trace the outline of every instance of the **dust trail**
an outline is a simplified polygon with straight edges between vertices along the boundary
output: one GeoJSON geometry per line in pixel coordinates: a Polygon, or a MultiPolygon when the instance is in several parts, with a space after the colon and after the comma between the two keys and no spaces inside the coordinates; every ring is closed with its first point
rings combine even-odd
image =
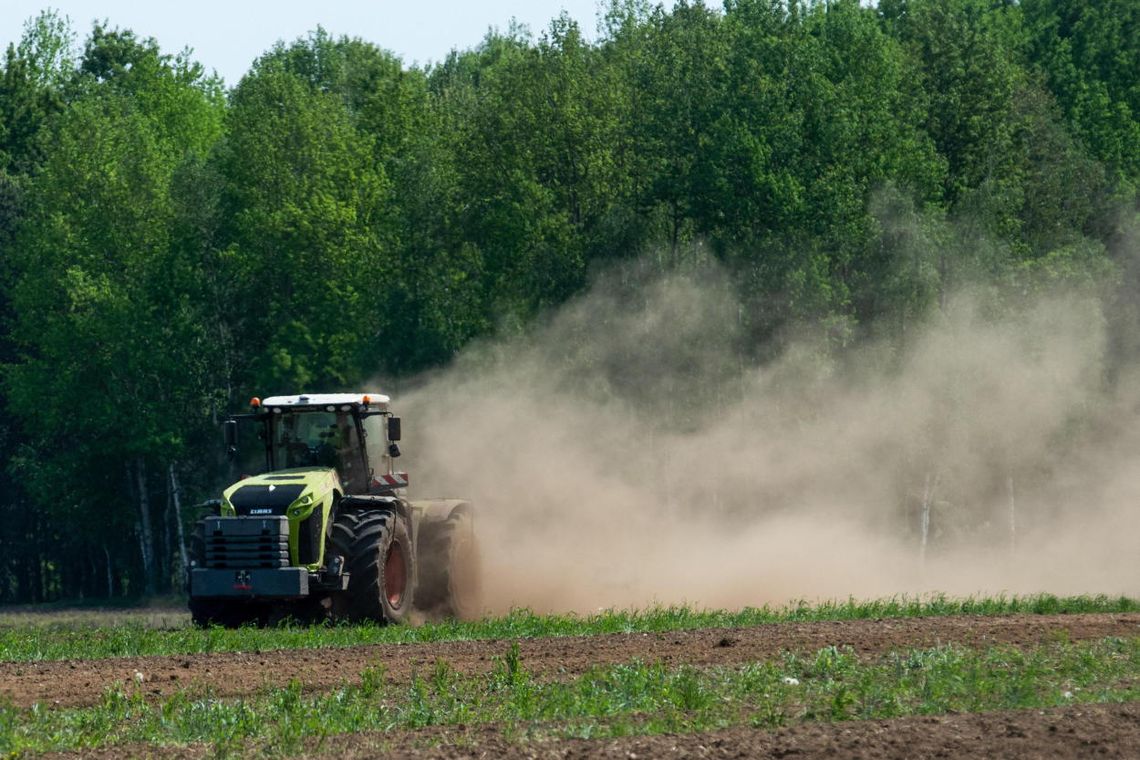
{"type": "Polygon", "coordinates": [[[955,299],[932,320],[912,327],[906,349],[870,343],[836,361],[814,340],[797,341],[780,359],[757,369],[739,359],[739,307],[725,278],[709,267],[644,283],[617,276],[606,278],[527,337],[477,346],[397,401],[405,418],[407,463],[418,485],[414,496],[463,495],[477,501],[489,607],[498,612],[517,605],[550,612],[685,602],[720,607],[935,591],[957,594],[983,592],[1140,593],[1140,437],[1134,421],[1140,393],[1125,381],[1110,388],[1105,379],[1106,329],[1098,301],[1054,295],[996,317],[966,295],[955,299]],[[924,551],[921,528],[924,503],[930,516],[924,551]]]}

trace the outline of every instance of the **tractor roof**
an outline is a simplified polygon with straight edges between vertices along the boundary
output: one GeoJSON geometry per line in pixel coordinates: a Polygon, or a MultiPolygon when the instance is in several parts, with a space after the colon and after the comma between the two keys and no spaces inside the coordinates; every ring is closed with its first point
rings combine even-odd
{"type": "Polygon", "coordinates": [[[279,407],[288,408],[313,408],[320,407],[354,405],[387,412],[387,406],[390,400],[388,396],[377,393],[332,393],[330,394],[306,394],[269,397],[260,401],[260,407],[265,408],[279,407]]]}

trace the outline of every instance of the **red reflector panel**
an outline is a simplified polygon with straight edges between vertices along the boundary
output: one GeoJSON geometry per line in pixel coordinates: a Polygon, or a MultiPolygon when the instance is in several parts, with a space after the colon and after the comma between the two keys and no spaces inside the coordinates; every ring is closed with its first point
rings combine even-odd
{"type": "Polygon", "coordinates": [[[402,488],[407,487],[409,483],[408,474],[405,472],[397,472],[390,474],[382,474],[374,476],[372,484],[375,487],[381,487],[402,488]]]}

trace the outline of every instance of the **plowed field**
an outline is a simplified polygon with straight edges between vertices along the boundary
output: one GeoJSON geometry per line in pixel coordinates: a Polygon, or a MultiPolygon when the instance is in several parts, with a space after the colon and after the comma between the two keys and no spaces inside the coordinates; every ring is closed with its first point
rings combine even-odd
{"type": "MultiPolygon", "coordinates": [[[[996,759],[1055,758],[1095,758],[1133,760],[1140,756],[1140,703],[1077,706],[1042,710],[999,711],[990,713],[911,717],[897,719],[804,724],[774,731],[739,728],[713,732],[600,740],[573,739],[523,744],[508,740],[496,727],[405,735],[397,738],[380,734],[364,734],[329,739],[317,745],[314,741],[301,757],[337,757],[346,760],[412,757],[439,760],[466,758],[528,758],[558,760],[583,760],[587,758],[622,758],[626,760],[694,757],[716,759],[745,758],[887,760],[935,758],[992,758],[996,759]]],[[[131,756],[175,758],[204,758],[212,755],[205,746],[156,751],[148,747],[134,746],[81,754],[86,758],[112,758],[131,756]]]]}
{"type": "MultiPolygon", "coordinates": [[[[703,666],[740,664],[772,658],[786,651],[809,653],[828,646],[849,647],[859,654],[870,655],[898,649],[957,643],[975,647],[999,644],[1027,646],[1065,639],[1072,641],[1140,635],[1140,613],[1039,616],[913,618],[892,620],[783,623],[746,628],[528,639],[517,641],[522,665],[533,674],[552,677],[583,672],[594,665],[623,663],[632,660],[703,666]]],[[[194,686],[208,687],[217,696],[236,697],[297,681],[307,690],[329,689],[358,680],[363,669],[383,665],[388,678],[403,684],[417,671],[422,675],[439,660],[447,661],[455,671],[467,674],[490,671],[494,658],[505,654],[512,642],[492,640],[319,649],[0,664],[0,696],[22,707],[37,702],[65,706],[94,705],[115,681],[130,685],[141,681],[146,692],[159,696],[194,686]]]]}
{"type": "MultiPolygon", "coordinates": [[[[424,644],[390,644],[361,647],[38,662],[0,663],[0,697],[14,705],[88,706],[97,704],[116,681],[156,699],[181,691],[206,692],[218,697],[240,697],[298,682],[304,692],[318,692],[360,682],[362,670],[383,666],[384,678],[399,685],[429,673],[437,661],[446,661],[455,672],[469,675],[489,672],[516,642],[520,665],[540,680],[569,678],[594,666],[635,661],[698,666],[735,666],[779,657],[787,652],[812,653],[829,646],[847,648],[859,658],[871,658],[889,651],[955,644],[979,649],[1002,644],[1023,649],[1052,643],[1140,637],[1140,613],[1109,614],[969,616],[774,624],[742,628],[508,640],[459,641],[424,644]]],[[[415,753],[427,756],[640,757],[675,756],[728,757],[944,757],[967,756],[1018,757],[1140,757],[1140,702],[1111,705],[1075,705],[1063,708],[798,725],[773,731],[738,727],[720,732],[597,740],[542,740],[520,743],[502,734],[496,725],[458,726],[388,734],[360,734],[326,739],[320,746],[310,745],[314,754],[336,753],[346,757],[415,753]]],[[[208,753],[205,747],[159,750],[164,755],[192,756],[208,753]]],[[[138,753],[154,754],[155,747],[135,748],[138,753]]],[[[107,755],[135,752],[121,747],[107,755]]]]}

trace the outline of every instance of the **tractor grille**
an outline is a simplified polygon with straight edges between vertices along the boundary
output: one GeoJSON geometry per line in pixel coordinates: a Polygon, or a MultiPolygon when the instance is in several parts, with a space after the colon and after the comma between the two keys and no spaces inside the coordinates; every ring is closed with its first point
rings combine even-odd
{"type": "Polygon", "coordinates": [[[231,494],[230,500],[238,516],[284,515],[287,507],[303,494],[306,485],[302,484],[292,485],[249,485],[240,487],[231,494]]]}
{"type": "Polygon", "coordinates": [[[205,567],[216,569],[250,569],[286,567],[290,565],[288,541],[289,534],[288,521],[285,517],[210,517],[205,519],[205,567]]]}

